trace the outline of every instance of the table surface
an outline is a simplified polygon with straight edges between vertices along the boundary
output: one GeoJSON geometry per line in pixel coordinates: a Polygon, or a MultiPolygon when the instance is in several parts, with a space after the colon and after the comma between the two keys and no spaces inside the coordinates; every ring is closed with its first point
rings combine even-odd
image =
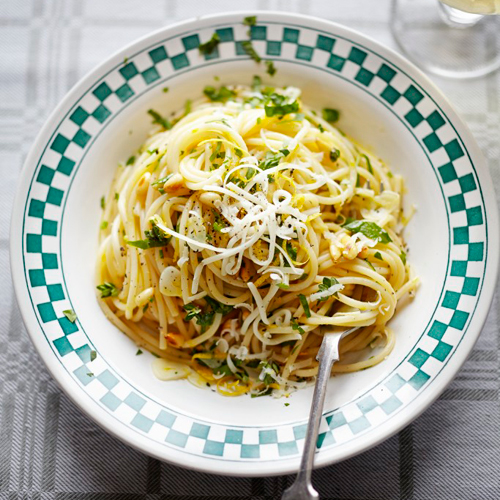
{"type": "MultiPolygon", "coordinates": [[[[292,477],[260,478],[224,478],[193,472],[158,462],[130,448],[105,433],[74,406],[52,380],[30,342],[13,293],[10,275],[8,241],[11,209],[20,169],[37,132],[64,95],[85,73],[122,46],[162,26],[197,15],[243,9],[286,10],[338,21],[391,46],[395,46],[388,27],[390,0],[336,0],[86,0],[0,0],[0,302],[0,500],[17,498],[36,499],[80,500],[233,498],[238,499],[278,499],[292,477]]],[[[498,292],[480,338],[460,373],[438,401],[410,426],[374,449],[342,463],[315,471],[313,480],[323,499],[433,499],[500,499],[499,318],[498,292]]],[[[462,82],[433,78],[465,118],[487,158],[496,189],[500,194],[500,73],[476,81],[462,82]]]]}

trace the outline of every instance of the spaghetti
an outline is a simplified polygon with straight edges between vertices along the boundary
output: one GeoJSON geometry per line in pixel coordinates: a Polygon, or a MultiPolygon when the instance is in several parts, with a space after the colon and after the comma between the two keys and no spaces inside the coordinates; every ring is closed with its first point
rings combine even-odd
{"type": "Polygon", "coordinates": [[[301,103],[299,88],[265,88],[256,76],[253,86],[205,87],[205,97],[175,115],[171,121],[150,110],[156,126],[138,154],[119,166],[103,206],[96,278],[101,306],[108,319],[137,343],[160,358],[153,363],[156,375],[165,380],[185,378],[200,386],[209,385],[225,395],[283,395],[312,383],[318,369],[316,355],[322,340],[321,326],[342,329],[354,326],[363,327],[341,342],[341,362],[334,365],[333,372],[352,372],[373,366],[386,358],[394,346],[395,334],[387,325],[401,297],[416,290],[418,282],[407,263],[402,233],[405,221],[402,208],[403,178],[392,174],[385,164],[332,126],[339,113],[329,108],[320,115],[301,103]]]}

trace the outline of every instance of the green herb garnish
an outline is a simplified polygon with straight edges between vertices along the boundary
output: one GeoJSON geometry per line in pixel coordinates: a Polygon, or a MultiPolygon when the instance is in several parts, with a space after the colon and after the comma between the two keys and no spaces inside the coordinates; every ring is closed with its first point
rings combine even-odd
{"type": "Polygon", "coordinates": [[[138,349],[135,355],[137,356],[143,354],[143,351],[140,349],[138,349]]]}
{"type": "Polygon", "coordinates": [[[276,116],[280,118],[290,113],[298,112],[299,108],[299,104],[297,100],[291,103],[284,103],[288,99],[280,94],[274,93],[270,95],[268,100],[265,105],[265,112],[267,117],[272,117],[276,116]]]}
{"type": "Polygon", "coordinates": [[[339,159],[340,155],[340,150],[339,150],[335,148],[330,151],[330,159],[332,162],[336,162],[339,159]]]}
{"type": "Polygon", "coordinates": [[[311,316],[310,308],[306,297],[302,294],[299,294],[298,296],[301,304],[304,310],[304,313],[307,318],[310,318],[311,316]]]}
{"type": "Polygon", "coordinates": [[[206,42],[202,44],[200,44],[198,48],[200,53],[204,55],[210,55],[216,49],[220,42],[220,38],[218,34],[214,33],[211,38],[211,39],[206,42]]]}
{"type": "Polygon", "coordinates": [[[255,62],[259,63],[261,62],[261,58],[255,50],[253,46],[251,41],[247,40],[247,41],[240,42],[243,49],[255,62]]]}
{"type": "Polygon", "coordinates": [[[146,238],[144,240],[128,241],[127,240],[127,244],[144,250],[156,247],[163,247],[167,245],[171,240],[171,236],[168,236],[163,230],[159,228],[154,219],[149,220],[153,229],[144,231],[144,233],[146,238]]]}
{"type": "Polygon", "coordinates": [[[249,16],[244,18],[243,23],[246,26],[255,26],[257,18],[255,17],[257,16],[249,16]]]}
{"type": "Polygon", "coordinates": [[[383,259],[381,254],[378,250],[374,255],[374,257],[382,261],[383,261],[383,259]]]}
{"type": "Polygon", "coordinates": [[[392,240],[387,232],[375,223],[363,220],[356,220],[345,224],[342,226],[353,234],[360,232],[366,236],[366,237],[381,243],[386,244],[390,243],[392,240]]]}
{"type": "Polygon", "coordinates": [[[112,283],[108,282],[104,282],[104,283],[99,285],[96,287],[101,293],[101,298],[113,297],[118,295],[119,291],[116,286],[112,283]]]}
{"type": "Polygon", "coordinates": [[[236,94],[235,92],[224,86],[217,90],[214,86],[206,86],[203,91],[206,96],[213,102],[225,102],[230,98],[235,96],[236,94]]]}
{"type": "Polygon", "coordinates": [[[100,224],[100,229],[103,230],[107,228],[108,226],[108,221],[102,221],[101,226],[100,224]]]}
{"type": "Polygon", "coordinates": [[[130,156],[126,162],[126,166],[132,165],[135,161],[135,156],[130,156]]]}
{"type": "Polygon", "coordinates": [[[63,313],[68,320],[72,323],[73,323],[76,321],[77,317],[76,313],[71,309],[67,310],[64,310],[63,313]]]}
{"type": "MultiPolygon", "coordinates": [[[[318,285],[318,291],[320,292],[329,290],[332,286],[339,284],[338,280],[336,278],[332,277],[324,277],[322,283],[318,285]]],[[[327,300],[329,296],[328,296],[317,299],[320,301],[325,301],[327,300]]],[[[338,292],[334,292],[332,296],[338,297],[338,292]]]]}
{"type": "Polygon", "coordinates": [[[153,119],[152,123],[161,125],[164,128],[168,130],[172,128],[172,124],[171,123],[168,119],[164,118],[156,111],[150,108],[147,112],[153,119]]]}
{"type": "Polygon", "coordinates": [[[299,324],[296,320],[292,320],[291,324],[292,326],[292,330],[298,331],[301,335],[305,333],[305,331],[299,324]]]}
{"type": "Polygon", "coordinates": [[[340,115],[338,110],[329,108],[324,108],[322,111],[322,116],[324,120],[330,123],[334,123],[338,121],[340,115]]]}
{"type": "Polygon", "coordinates": [[[90,362],[92,362],[96,359],[97,355],[97,354],[95,350],[91,350],[90,353],[90,362]]]}
{"type": "Polygon", "coordinates": [[[265,63],[267,68],[266,71],[271,77],[275,75],[277,71],[274,65],[273,61],[266,61],[265,63]]]}
{"type": "Polygon", "coordinates": [[[405,253],[402,249],[400,256],[401,259],[404,265],[406,265],[406,251],[405,253]]]}
{"type": "Polygon", "coordinates": [[[102,210],[103,209],[104,211],[105,207],[105,198],[103,195],[100,200],[100,205],[102,210]]]}

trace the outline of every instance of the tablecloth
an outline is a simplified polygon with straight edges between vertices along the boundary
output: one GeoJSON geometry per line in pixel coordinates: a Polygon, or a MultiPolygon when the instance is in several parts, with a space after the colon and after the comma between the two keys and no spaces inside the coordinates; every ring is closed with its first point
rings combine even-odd
{"type": "MultiPolygon", "coordinates": [[[[390,0],[208,0],[0,0],[0,499],[114,500],[123,499],[279,499],[284,488],[291,483],[292,477],[258,478],[223,478],[181,469],[145,456],[106,434],[75,407],[53,382],[30,342],[16,303],[10,278],[8,242],[11,210],[17,181],[24,160],[38,130],[64,95],[87,71],[123,45],[162,26],[196,15],[247,9],[286,10],[336,20],[395,48],[389,29],[390,0]]],[[[314,481],[323,498],[368,500],[467,499],[495,500],[500,498],[499,318],[497,293],[483,333],[462,370],[440,399],[417,420],[391,439],[362,455],[314,472],[314,481]]],[[[496,189],[500,194],[500,73],[485,78],[463,82],[433,78],[465,118],[487,158],[496,189]]]]}

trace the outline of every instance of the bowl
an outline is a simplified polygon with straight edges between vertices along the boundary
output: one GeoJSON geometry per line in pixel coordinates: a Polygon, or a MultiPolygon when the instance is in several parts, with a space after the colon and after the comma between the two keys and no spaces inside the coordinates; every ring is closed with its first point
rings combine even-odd
{"type": "Polygon", "coordinates": [[[200,96],[204,85],[250,83],[254,73],[273,85],[293,85],[303,88],[303,101],[316,108],[328,107],[341,109],[339,127],[386,161],[392,169],[404,175],[407,185],[406,206],[415,205],[417,210],[405,232],[410,251],[408,257],[422,280],[415,300],[397,313],[390,324],[397,334],[396,348],[386,361],[368,370],[335,377],[330,381],[317,446],[316,466],[343,460],[376,445],[410,423],[438,397],[462,365],[481,331],[493,294],[498,267],[499,233],[495,198],[486,163],[470,131],[435,85],[403,57],[359,33],[320,19],[277,12],[259,12],[255,27],[244,26],[243,17],[256,13],[234,13],[214,15],[169,26],[139,40],[121,50],[81,80],[54,111],[37,138],[26,161],[16,197],[12,221],[11,248],[12,271],[18,302],[31,339],[54,378],[71,399],[99,425],[126,443],[158,459],[207,472],[231,475],[256,476],[290,473],[298,469],[313,388],[294,392],[289,399],[257,398],[226,398],[190,385],[187,381],[161,382],[153,377],[150,353],[136,357],[137,347],[105,318],[95,298],[94,263],[96,256],[101,197],[107,190],[118,162],[127,159],[144,141],[151,126],[147,110],[152,107],[163,113],[178,109],[186,99],[200,96]],[[243,41],[250,39],[263,60],[273,60],[279,72],[272,78],[245,53],[243,41]],[[211,55],[202,55],[197,47],[217,33],[221,43],[211,55]],[[62,312],[72,308],[79,318],[73,324],[62,312]]]}

